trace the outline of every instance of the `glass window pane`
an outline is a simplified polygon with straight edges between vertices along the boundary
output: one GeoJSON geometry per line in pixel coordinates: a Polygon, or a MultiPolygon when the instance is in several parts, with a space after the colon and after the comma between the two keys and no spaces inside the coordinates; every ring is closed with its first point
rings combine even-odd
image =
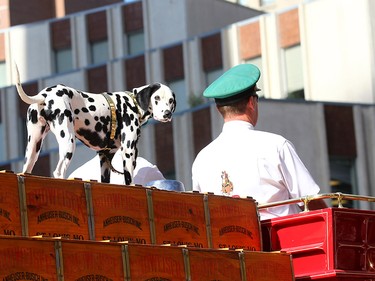
{"type": "Polygon", "coordinates": [[[175,111],[178,112],[185,110],[189,108],[190,108],[189,102],[188,98],[186,94],[185,80],[181,79],[183,80],[176,80],[172,82],[168,82],[168,85],[172,90],[175,93],[177,102],[177,106],[175,111]]]}
{"type": "Polygon", "coordinates": [[[91,44],[91,51],[92,63],[95,64],[106,62],[109,58],[108,53],[108,41],[99,41],[91,44]]]}
{"type": "MultiPolygon", "coordinates": [[[[330,183],[332,192],[340,192],[348,194],[358,194],[356,179],[355,166],[354,159],[332,157],[332,155],[329,159],[330,174],[331,178],[330,183]]],[[[358,202],[348,200],[350,201],[344,202],[344,207],[354,208],[358,208],[358,202]]],[[[333,206],[337,206],[337,202],[333,201],[332,204],[333,206]]]]}
{"type": "Polygon", "coordinates": [[[295,98],[304,98],[303,90],[304,88],[302,61],[301,49],[300,45],[288,48],[284,50],[285,60],[286,73],[287,85],[288,97],[295,98]]]}
{"type": "Polygon", "coordinates": [[[263,72],[262,67],[262,59],[260,55],[259,57],[257,57],[247,60],[246,63],[248,63],[256,65],[259,69],[261,73],[260,79],[259,80],[257,84],[257,87],[262,90],[256,93],[261,97],[265,96],[264,95],[264,85],[262,77],[263,72]]]}
{"type": "Polygon", "coordinates": [[[131,55],[136,54],[142,52],[144,52],[145,48],[144,35],[143,31],[141,32],[140,32],[128,34],[127,38],[128,40],[128,54],[131,55]]]}
{"type": "Polygon", "coordinates": [[[207,87],[216,80],[219,76],[223,74],[223,70],[221,69],[216,69],[218,70],[214,70],[206,73],[206,83],[207,87]]]}
{"type": "Polygon", "coordinates": [[[56,50],[55,53],[55,69],[57,73],[60,73],[68,71],[73,69],[72,56],[72,50],[70,49],[62,49],[60,50],[56,50]]]}
{"type": "Polygon", "coordinates": [[[6,66],[5,61],[1,61],[0,64],[0,87],[2,87],[6,86],[7,81],[5,80],[7,80],[6,73],[6,66]]]}
{"type": "MultiPolygon", "coordinates": [[[[5,161],[7,156],[5,152],[5,147],[6,147],[5,145],[1,145],[0,148],[0,161],[5,161]]],[[[0,137],[1,143],[5,144],[3,143],[6,143],[4,141],[5,139],[4,132],[5,134],[4,129],[4,125],[2,124],[0,124],[0,137]]]]}

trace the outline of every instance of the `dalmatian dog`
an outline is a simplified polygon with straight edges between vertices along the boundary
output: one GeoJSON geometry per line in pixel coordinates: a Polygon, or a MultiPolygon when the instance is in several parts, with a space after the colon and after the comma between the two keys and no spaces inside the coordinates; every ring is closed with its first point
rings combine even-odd
{"type": "Polygon", "coordinates": [[[161,122],[169,122],[172,118],[172,114],[175,110],[176,104],[175,94],[168,86],[158,83],[147,85],[134,89],[130,92],[117,92],[97,94],[84,92],[62,85],[47,87],[34,96],[30,96],[25,93],[20,82],[19,72],[16,65],[16,86],[19,96],[25,103],[30,104],[27,113],[27,121],[28,141],[25,156],[25,162],[23,168],[23,173],[31,173],[40,152],[44,138],[50,130],[55,134],[59,147],[59,161],[53,174],[54,178],[64,178],[74,153],[75,147],[75,138],[77,138],[87,146],[99,154],[101,169],[101,181],[109,184],[110,180],[111,161],[117,150],[121,151],[125,181],[127,185],[132,184],[132,178],[138,152],[137,147],[141,126],[151,118],[161,122]]]}

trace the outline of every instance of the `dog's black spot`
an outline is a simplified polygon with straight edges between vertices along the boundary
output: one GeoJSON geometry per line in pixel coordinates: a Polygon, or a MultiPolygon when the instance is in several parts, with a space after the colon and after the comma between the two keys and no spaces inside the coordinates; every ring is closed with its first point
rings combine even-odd
{"type": "Polygon", "coordinates": [[[40,115],[44,118],[45,118],[46,121],[51,121],[53,122],[60,113],[62,111],[59,109],[55,109],[54,111],[50,109],[45,109],[47,110],[42,109],[40,113],[40,115]]]}
{"type": "Polygon", "coordinates": [[[72,122],[73,121],[72,114],[70,110],[66,109],[64,112],[64,114],[69,120],[69,122],[72,122]]]}
{"type": "Polygon", "coordinates": [[[103,127],[102,123],[98,122],[97,122],[95,126],[95,131],[99,132],[102,131],[103,127]]]}
{"type": "Polygon", "coordinates": [[[42,126],[41,129],[41,134],[43,135],[46,129],[46,126],[42,126]]]}
{"type": "Polygon", "coordinates": [[[100,137],[97,132],[86,129],[80,128],[81,129],[77,130],[77,135],[82,137],[78,139],[84,139],[88,141],[91,146],[97,146],[103,148],[106,146],[106,145],[103,139],[101,138],[100,137]]]}
{"type": "Polygon", "coordinates": [[[47,92],[51,91],[58,86],[56,85],[48,87],[46,89],[47,92]]]}
{"type": "Polygon", "coordinates": [[[90,111],[85,107],[84,107],[80,109],[83,111],[81,112],[87,113],[90,111]]]}
{"type": "Polygon", "coordinates": [[[99,119],[98,115],[97,117],[96,115],[94,118],[95,121],[98,121],[99,119]]]}
{"type": "Polygon", "coordinates": [[[80,93],[82,97],[86,99],[87,98],[89,97],[87,94],[80,91],[79,93],[80,93]]]}
{"type": "Polygon", "coordinates": [[[73,98],[73,94],[74,95],[72,90],[65,88],[62,89],[57,91],[56,92],[56,96],[63,97],[65,95],[69,97],[71,99],[73,98]]]}
{"type": "Polygon", "coordinates": [[[40,151],[42,143],[42,140],[39,140],[36,145],[36,152],[38,153],[40,151]]]}
{"type": "Polygon", "coordinates": [[[96,106],[92,105],[90,107],[89,105],[89,110],[92,111],[96,111],[96,106]]]}
{"type": "Polygon", "coordinates": [[[63,139],[65,137],[65,133],[64,130],[62,130],[60,131],[60,135],[63,139]]]}
{"type": "Polygon", "coordinates": [[[125,184],[127,185],[131,184],[132,178],[131,180],[131,176],[129,172],[125,170],[124,173],[125,180],[125,184]]]}
{"type": "Polygon", "coordinates": [[[86,118],[84,122],[86,126],[89,126],[90,125],[90,121],[87,119],[86,118]]]}
{"type": "Polygon", "coordinates": [[[100,120],[104,125],[108,125],[109,124],[111,120],[110,116],[102,116],[101,115],[100,120]]]}
{"type": "Polygon", "coordinates": [[[125,113],[124,116],[124,121],[126,126],[129,126],[131,124],[131,120],[129,115],[125,113]]]}
{"type": "Polygon", "coordinates": [[[73,156],[73,153],[71,152],[67,152],[65,157],[66,159],[71,160],[73,156]]]}
{"type": "Polygon", "coordinates": [[[109,169],[105,169],[105,170],[102,175],[101,178],[101,182],[104,183],[109,183],[110,181],[110,171],[109,169]]]}
{"type": "Polygon", "coordinates": [[[74,143],[74,138],[71,138],[71,143],[74,143]]]}
{"type": "Polygon", "coordinates": [[[88,100],[90,102],[95,102],[95,99],[91,97],[89,97],[88,100]]]}
{"type": "Polygon", "coordinates": [[[79,109],[75,109],[74,112],[75,115],[79,115],[80,111],[79,109]]]}
{"type": "Polygon", "coordinates": [[[37,110],[33,110],[35,109],[31,110],[30,109],[29,116],[29,120],[32,124],[36,124],[38,121],[38,114],[37,110]]]}
{"type": "Polygon", "coordinates": [[[58,122],[60,126],[63,122],[65,117],[65,115],[64,114],[60,114],[58,118],[58,122]]]}

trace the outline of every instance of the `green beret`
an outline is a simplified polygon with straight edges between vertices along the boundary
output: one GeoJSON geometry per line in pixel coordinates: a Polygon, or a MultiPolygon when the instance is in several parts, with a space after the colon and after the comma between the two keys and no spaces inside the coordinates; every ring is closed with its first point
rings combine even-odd
{"type": "Polygon", "coordinates": [[[203,94],[204,97],[209,98],[215,98],[216,101],[220,101],[222,99],[228,100],[233,97],[233,98],[237,98],[236,96],[242,95],[248,92],[248,90],[253,89],[260,77],[260,71],[256,65],[250,64],[240,64],[230,69],[223,74],[211,84],[207,87],[203,94]]]}

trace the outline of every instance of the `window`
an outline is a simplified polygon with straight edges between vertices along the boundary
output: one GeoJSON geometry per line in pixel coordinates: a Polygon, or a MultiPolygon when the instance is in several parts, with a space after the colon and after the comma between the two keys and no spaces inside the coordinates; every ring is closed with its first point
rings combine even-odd
{"type": "Polygon", "coordinates": [[[65,49],[63,49],[55,50],[54,55],[55,53],[55,72],[60,73],[69,71],[73,69],[72,58],[72,50],[69,48],[65,49]]]}
{"type": "Polygon", "coordinates": [[[177,105],[175,112],[179,112],[190,108],[190,106],[188,98],[186,94],[186,87],[184,78],[179,80],[177,80],[170,82],[168,82],[168,85],[176,95],[176,100],[178,100],[177,105]]]}
{"type": "Polygon", "coordinates": [[[108,52],[108,41],[106,40],[102,40],[104,41],[98,41],[92,42],[90,46],[91,48],[91,61],[93,64],[97,64],[106,62],[107,61],[109,57],[108,52]]]}
{"type": "Polygon", "coordinates": [[[7,81],[6,70],[6,66],[5,61],[0,61],[0,87],[2,87],[6,86],[7,81]]]}
{"type": "MultiPolygon", "coordinates": [[[[4,144],[6,140],[6,137],[5,139],[6,134],[5,127],[3,123],[0,123],[0,139],[2,144],[4,144]]],[[[3,161],[7,160],[7,154],[5,150],[6,149],[6,145],[1,145],[0,150],[0,161],[3,161]]]]}
{"type": "Polygon", "coordinates": [[[212,71],[206,72],[205,76],[206,78],[206,83],[207,87],[223,74],[223,70],[221,69],[216,69],[218,70],[214,70],[212,71]]]}
{"type": "Polygon", "coordinates": [[[304,84],[303,77],[302,60],[301,49],[300,45],[296,45],[289,48],[283,49],[284,53],[285,64],[285,68],[287,87],[288,98],[295,98],[304,99],[304,84]]]}
{"type": "MultiPolygon", "coordinates": [[[[259,55],[259,57],[252,58],[246,61],[246,63],[248,63],[256,65],[259,69],[261,73],[263,73],[262,68],[262,59],[259,55]]],[[[262,75],[261,76],[258,82],[257,83],[257,87],[262,90],[257,93],[260,97],[264,97],[264,89],[262,75]]]]}
{"type": "Polygon", "coordinates": [[[144,33],[143,31],[141,32],[137,32],[129,33],[127,36],[127,43],[128,54],[131,55],[132,55],[143,52],[145,49],[144,33]]]}
{"type": "MultiPolygon", "coordinates": [[[[346,157],[330,157],[329,161],[330,167],[330,172],[331,178],[330,183],[332,192],[339,192],[349,194],[357,194],[355,169],[354,160],[350,159],[346,157]]],[[[355,205],[359,202],[353,201],[343,202],[344,207],[356,208],[359,206],[355,205]]],[[[337,206],[337,202],[333,201],[333,206],[337,206]]]]}

